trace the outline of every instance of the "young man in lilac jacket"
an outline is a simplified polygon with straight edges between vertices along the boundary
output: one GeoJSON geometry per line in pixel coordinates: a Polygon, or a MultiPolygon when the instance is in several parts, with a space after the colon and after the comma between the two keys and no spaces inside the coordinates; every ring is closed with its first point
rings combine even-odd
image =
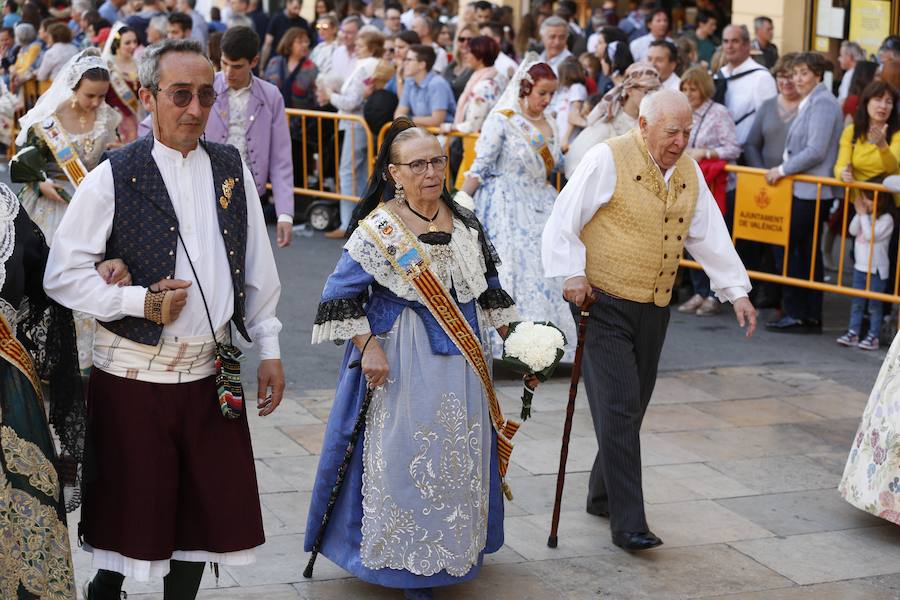
{"type": "MultiPolygon", "coordinates": [[[[267,182],[272,184],[272,194],[277,215],[277,247],[286,247],[291,243],[294,211],[293,171],[290,134],[286,119],[283,97],[277,87],[253,75],[252,71],[259,61],[259,37],[250,27],[238,26],[227,30],[221,41],[221,71],[215,75],[214,86],[218,97],[210,113],[205,132],[205,139],[214,142],[231,144],[238,149],[244,162],[252,173],[260,198],[265,197],[267,182]]],[[[149,129],[146,122],[141,124],[139,133],[142,137],[149,129]]]]}

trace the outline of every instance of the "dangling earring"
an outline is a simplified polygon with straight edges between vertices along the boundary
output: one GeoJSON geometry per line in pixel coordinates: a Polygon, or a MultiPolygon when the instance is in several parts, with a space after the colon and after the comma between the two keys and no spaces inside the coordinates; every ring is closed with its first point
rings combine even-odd
{"type": "Polygon", "coordinates": [[[524,99],[524,107],[527,112],[530,112],[531,109],[528,97],[526,96],[524,99]]]}
{"type": "Polygon", "coordinates": [[[75,110],[77,107],[77,97],[73,95],[71,99],[71,106],[72,110],[75,110]]]}
{"type": "Polygon", "coordinates": [[[405,191],[401,183],[395,183],[395,199],[399,202],[405,202],[406,198],[405,191]]]}

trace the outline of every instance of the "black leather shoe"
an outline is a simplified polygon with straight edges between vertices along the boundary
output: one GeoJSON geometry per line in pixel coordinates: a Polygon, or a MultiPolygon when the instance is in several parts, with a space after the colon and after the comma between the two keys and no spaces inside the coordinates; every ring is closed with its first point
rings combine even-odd
{"type": "Polygon", "coordinates": [[[663,544],[662,540],[650,531],[645,532],[614,532],[612,535],[612,542],[617,546],[628,551],[638,551],[651,549],[663,544]]]}
{"type": "Polygon", "coordinates": [[[604,518],[608,518],[609,514],[608,509],[601,509],[590,506],[586,507],[586,512],[593,515],[604,518]]]}
{"type": "Polygon", "coordinates": [[[785,316],[778,320],[766,323],[765,327],[767,331],[778,333],[813,334],[822,332],[822,327],[821,322],[807,319],[799,319],[789,316],[785,316]]]}

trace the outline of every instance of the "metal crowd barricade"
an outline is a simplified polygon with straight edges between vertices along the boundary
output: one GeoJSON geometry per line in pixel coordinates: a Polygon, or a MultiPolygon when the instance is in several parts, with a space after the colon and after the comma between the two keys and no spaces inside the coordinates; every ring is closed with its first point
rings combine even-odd
{"type": "Polygon", "coordinates": [[[290,128],[292,119],[300,119],[300,126],[302,147],[301,156],[301,165],[294,165],[294,169],[302,168],[301,186],[294,186],[295,195],[308,196],[332,200],[346,200],[358,202],[365,189],[355,190],[356,174],[356,163],[351,161],[351,179],[354,184],[351,194],[341,193],[340,169],[341,147],[349,143],[353,148],[358,134],[356,126],[345,131],[343,141],[339,133],[340,122],[351,122],[361,125],[366,139],[366,162],[370,174],[374,164],[376,148],[372,134],[362,116],[335,112],[328,112],[300,109],[285,109],[287,121],[290,128]],[[316,148],[313,154],[316,161],[315,168],[316,182],[310,186],[310,154],[309,149],[310,133],[315,133],[316,148]],[[334,139],[328,143],[327,149],[323,141],[323,123],[330,123],[334,130],[334,139]],[[324,157],[327,152],[333,151],[333,172],[326,172],[324,157]],[[334,192],[325,188],[325,180],[330,178],[334,179],[334,192]]]}
{"type": "MultiPolygon", "coordinates": [[[[874,203],[877,207],[879,194],[890,193],[883,185],[861,182],[844,182],[838,179],[803,175],[785,177],[775,188],[759,183],[757,195],[753,200],[761,204],[768,191],[783,190],[780,204],[777,197],[768,206],[758,209],[764,212],[770,206],[788,217],[782,224],[783,241],[772,244],[785,249],[780,274],[753,270],[747,271],[751,279],[900,304],[900,259],[894,267],[892,293],[871,292],[871,268],[874,252],[874,243],[870,244],[868,261],[869,267],[865,290],[857,290],[845,281],[845,266],[848,243],[853,243],[852,239],[848,240],[849,210],[855,190],[868,190],[874,193],[874,203]],[[844,190],[842,201],[843,214],[840,238],[840,253],[835,283],[815,280],[816,254],[813,250],[808,279],[788,276],[790,226],[789,221],[791,197],[790,188],[793,182],[813,183],[818,187],[814,222],[816,230],[812,232],[813,249],[817,248],[820,240],[822,211],[829,211],[831,203],[823,205],[821,198],[822,186],[837,187],[844,190]]],[[[342,120],[353,121],[362,124],[367,138],[367,156],[370,172],[374,164],[375,156],[391,123],[387,123],[374,137],[360,116],[315,111],[287,109],[288,117],[300,117],[304,143],[303,164],[303,187],[295,188],[295,193],[335,200],[358,200],[357,196],[344,195],[323,189],[323,174],[319,172],[317,187],[309,187],[307,174],[306,129],[308,120],[317,118],[320,168],[322,152],[321,127],[322,120],[330,120],[336,124],[342,120]]],[[[766,170],[730,165],[725,170],[736,174],[740,187],[742,178],[762,179],[766,170]]],[[[478,132],[466,134],[452,132],[444,135],[444,151],[448,151],[451,138],[462,137],[477,139],[478,132]]],[[[744,236],[740,227],[734,227],[733,241],[744,239],[769,244],[773,242],[744,236]]],[[[335,138],[335,180],[339,189],[339,145],[335,138]]],[[[682,259],[679,265],[690,268],[701,268],[696,261],[682,259]]],[[[560,190],[564,183],[562,175],[558,173],[555,178],[556,187],[560,190]]],[[[872,213],[872,240],[878,214],[872,213]]],[[[438,134],[440,129],[433,127],[429,131],[438,134]]],[[[747,201],[746,194],[737,203],[747,201]]]]}
{"type": "MultiPolygon", "coordinates": [[[[744,226],[756,222],[760,229],[777,226],[777,219],[770,216],[777,213],[789,215],[787,223],[782,222],[784,241],[773,245],[783,246],[785,251],[780,274],[751,270],[747,272],[752,279],[887,302],[900,304],[900,259],[894,267],[892,293],[871,292],[872,267],[874,254],[875,226],[878,217],[877,208],[879,195],[892,193],[883,185],[863,182],[845,182],[837,179],[800,174],[786,177],[774,188],[763,183],[759,185],[756,195],[751,198],[745,197],[736,199],[732,238],[735,242],[742,239],[770,244],[744,232],[744,226]],[[791,185],[794,181],[816,184],[814,230],[812,234],[812,256],[809,268],[809,276],[805,279],[788,276],[790,227],[789,218],[791,211],[790,202],[794,201],[790,196],[791,185]],[[845,283],[845,263],[848,244],[853,244],[853,238],[848,239],[849,212],[854,191],[869,190],[873,193],[873,207],[867,271],[865,290],[856,289],[845,283]],[[840,253],[835,283],[815,280],[817,249],[822,229],[822,211],[830,211],[831,201],[822,202],[822,186],[844,188],[843,197],[839,199],[843,208],[840,236],[840,253]],[[787,207],[781,202],[766,202],[768,191],[783,186],[788,191],[787,207]],[[739,213],[738,204],[749,200],[756,204],[753,215],[746,219],[739,213]],[[742,218],[747,223],[739,223],[742,218]]],[[[742,178],[762,178],[766,170],[740,166],[728,165],[725,170],[737,174],[739,188],[742,178]]],[[[689,260],[680,260],[681,267],[701,268],[697,262],[689,260]]]]}

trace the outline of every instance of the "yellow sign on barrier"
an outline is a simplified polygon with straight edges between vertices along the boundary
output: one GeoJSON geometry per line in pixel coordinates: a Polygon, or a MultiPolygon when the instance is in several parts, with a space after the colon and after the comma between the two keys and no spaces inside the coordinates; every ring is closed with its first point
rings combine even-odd
{"type": "Polygon", "coordinates": [[[763,174],[742,173],[738,180],[736,192],[733,233],[734,239],[743,239],[787,247],[789,238],[792,194],[792,182],[788,179],[783,179],[775,186],[767,185],[763,174]]]}

